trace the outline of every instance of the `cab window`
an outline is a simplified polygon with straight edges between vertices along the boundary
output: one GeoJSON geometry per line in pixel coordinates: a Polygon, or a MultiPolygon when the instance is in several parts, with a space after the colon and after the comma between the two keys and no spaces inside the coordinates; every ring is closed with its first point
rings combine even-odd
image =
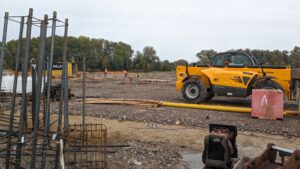
{"type": "Polygon", "coordinates": [[[242,53],[228,53],[224,54],[220,54],[215,56],[213,61],[212,64],[214,66],[248,66],[253,65],[253,64],[247,55],[246,55],[242,53]]]}
{"type": "Polygon", "coordinates": [[[231,63],[232,54],[228,53],[224,54],[220,54],[215,56],[213,61],[212,64],[214,66],[223,66],[227,65],[231,63]]]}
{"type": "Polygon", "coordinates": [[[253,64],[247,55],[246,55],[242,53],[238,53],[234,55],[233,54],[231,59],[232,61],[229,65],[245,66],[249,66],[253,65],[253,64]]]}

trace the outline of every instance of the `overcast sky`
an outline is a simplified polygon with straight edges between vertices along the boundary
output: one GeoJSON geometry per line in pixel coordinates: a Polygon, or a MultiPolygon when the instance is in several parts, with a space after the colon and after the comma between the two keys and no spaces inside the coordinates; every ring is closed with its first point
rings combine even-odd
{"type": "MultiPolygon", "coordinates": [[[[3,16],[5,11],[10,12],[10,15],[22,15],[27,14],[29,8],[34,8],[34,16],[42,18],[43,14],[47,14],[51,17],[53,10],[57,11],[59,19],[70,18],[69,36],[78,36],[82,35],[97,38],[102,38],[113,41],[121,41],[131,44],[134,50],[141,50],[145,45],[153,46],[161,60],[167,59],[173,61],[181,58],[190,61],[197,61],[195,54],[202,49],[214,49],[218,51],[225,51],[229,49],[245,48],[258,49],[281,49],[290,50],[296,45],[300,46],[300,0],[105,0],[0,0],[0,15],[3,16]]],[[[10,28],[8,38],[17,38],[17,24],[9,24],[10,28]]],[[[0,22],[1,38],[2,40],[3,19],[0,22]]],[[[38,31],[35,27],[34,35],[36,36],[38,31]]],[[[62,35],[62,28],[58,33],[62,35]]]]}

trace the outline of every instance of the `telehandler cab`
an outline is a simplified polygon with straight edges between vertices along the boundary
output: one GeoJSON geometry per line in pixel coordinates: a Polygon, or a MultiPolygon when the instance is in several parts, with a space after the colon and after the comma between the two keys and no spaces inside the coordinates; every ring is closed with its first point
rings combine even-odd
{"type": "Polygon", "coordinates": [[[257,63],[259,62],[254,57],[242,52],[226,52],[224,53],[220,53],[214,56],[210,65],[177,66],[176,71],[176,75],[177,79],[176,84],[176,89],[182,92],[182,95],[187,102],[196,103],[200,103],[210,99],[215,96],[242,97],[246,97],[252,94],[252,89],[277,89],[282,90],[289,100],[294,100],[299,94],[296,92],[299,87],[299,69],[294,70],[289,66],[268,66],[257,63]],[[296,77],[292,77],[292,71],[298,71],[298,73],[293,73],[296,77]]]}

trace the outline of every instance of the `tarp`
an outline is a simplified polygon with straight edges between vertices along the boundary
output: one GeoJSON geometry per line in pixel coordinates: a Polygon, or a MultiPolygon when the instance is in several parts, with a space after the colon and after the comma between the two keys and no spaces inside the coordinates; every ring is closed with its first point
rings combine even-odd
{"type": "MultiPolygon", "coordinates": [[[[7,76],[3,76],[2,81],[1,89],[5,92],[10,93],[12,93],[13,89],[13,86],[14,76],[6,75],[7,76]]],[[[31,93],[32,91],[32,77],[30,76],[28,76],[27,81],[27,93],[31,93]]],[[[22,77],[20,76],[18,77],[17,88],[17,93],[22,93],[22,77]]],[[[42,83],[42,87],[41,92],[43,89],[43,85],[42,83]]]]}

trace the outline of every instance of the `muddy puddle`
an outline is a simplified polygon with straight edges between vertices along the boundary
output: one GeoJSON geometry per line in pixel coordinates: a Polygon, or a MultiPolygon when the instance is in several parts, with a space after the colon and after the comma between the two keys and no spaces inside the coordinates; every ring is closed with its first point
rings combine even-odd
{"type": "Polygon", "coordinates": [[[182,155],[182,159],[184,163],[185,166],[190,169],[200,169],[204,168],[204,164],[202,162],[202,152],[199,151],[195,151],[187,150],[188,151],[184,151],[180,154],[182,155]]]}

